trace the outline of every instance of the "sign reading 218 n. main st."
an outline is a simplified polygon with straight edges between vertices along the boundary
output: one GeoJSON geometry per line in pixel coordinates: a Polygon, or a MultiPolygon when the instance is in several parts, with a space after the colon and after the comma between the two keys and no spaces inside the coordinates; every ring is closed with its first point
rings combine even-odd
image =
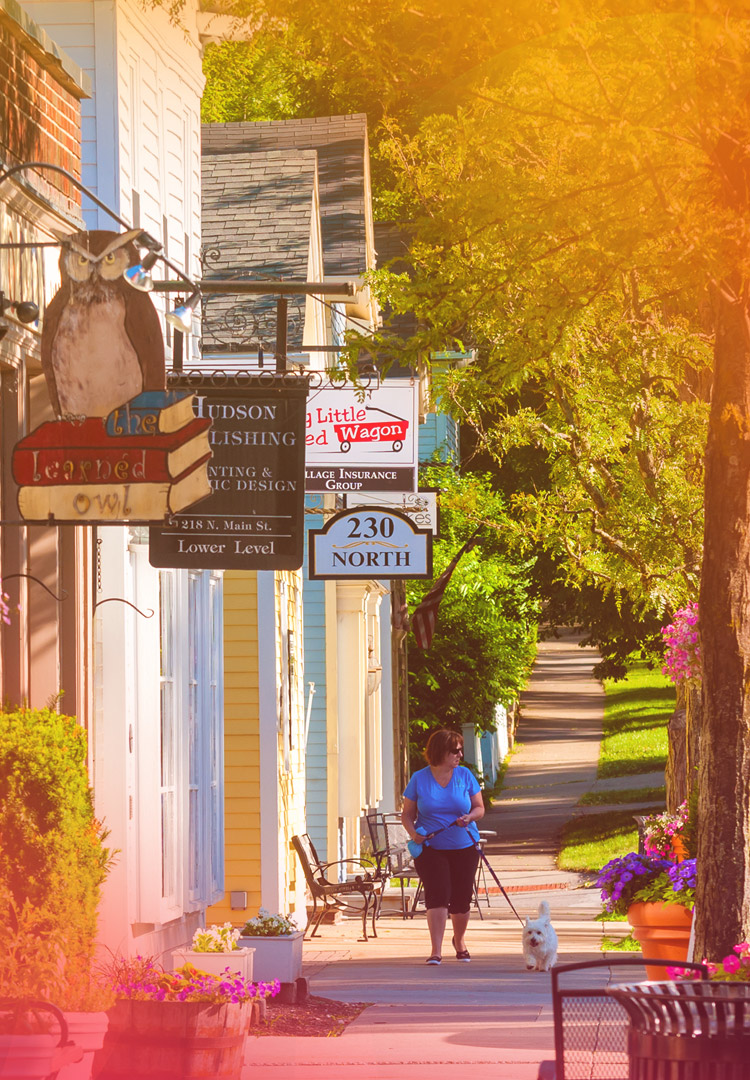
{"type": "Polygon", "coordinates": [[[432,578],[432,534],[430,530],[418,528],[409,517],[399,511],[368,507],[342,512],[330,518],[321,530],[310,530],[309,575],[311,579],[374,578],[432,578]]]}
{"type": "Polygon", "coordinates": [[[169,526],[150,528],[150,562],[157,567],[216,569],[298,569],[303,563],[305,416],[307,380],[299,377],[292,386],[285,379],[270,389],[264,380],[254,379],[252,386],[213,388],[210,383],[194,386],[196,416],[212,419],[210,440],[213,455],[207,471],[213,493],[191,512],[174,515],[169,526]]]}

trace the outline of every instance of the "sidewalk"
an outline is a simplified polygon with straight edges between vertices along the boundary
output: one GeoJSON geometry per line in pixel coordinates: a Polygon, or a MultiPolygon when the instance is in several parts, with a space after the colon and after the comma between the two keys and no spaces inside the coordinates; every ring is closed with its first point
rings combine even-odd
{"type": "MultiPolygon", "coordinates": [[[[377,939],[357,942],[360,926],[353,920],[324,927],[317,938],[305,941],[305,970],[312,994],[344,1001],[365,1001],[371,1004],[338,1038],[249,1038],[243,1080],[344,1080],[441,1080],[465,1066],[472,1080],[535,1080],[540,1060],[554,1056],[549,976],[525,971],[520,943],[521,928],[502,895],[491,893],[488,907],[482,902],[483,920],[474,911],[467,939],[473,963],[456,963],[447,932],[442,965],[428,968],[424,963],[429,943],[424,914],[403,921],[396,913],[380,918],[377,939]]],[[[591,920],[600,907],[597,890],[582,888],[578,875],[559,872],[555,866],[556,837],[581,795],[595,783],[603,709],[603,692],[590,671],[597,658],[593,649],[580,650],[572,638],[540,643],[538,659],[522,705],[521,748],[511,757],[502,798],[481,823],[499,834],[486,848],[490,861],[521,915],[534,914],[541,899],[549,900],[560,941],[561,962],[599,957],[602,935],[619,936],[628,930],[622,923],[602,924],[591,920]]]]}

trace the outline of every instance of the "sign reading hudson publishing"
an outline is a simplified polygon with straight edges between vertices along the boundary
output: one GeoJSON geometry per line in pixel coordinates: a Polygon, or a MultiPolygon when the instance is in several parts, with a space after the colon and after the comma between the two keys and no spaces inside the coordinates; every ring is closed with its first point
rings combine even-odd
{"type": "Polygon", "coordinates": [[[210,438],[213,455],[207,471],[213,493],[190,513],[174,515],[169,526],[150,528],[150,563],[157,567],[216,569],[298,569],[303,563],[303,541],[306,380],[300,380],[300,385],[279,388],[194,386],[196,416],[212,419],[210,438]]]}

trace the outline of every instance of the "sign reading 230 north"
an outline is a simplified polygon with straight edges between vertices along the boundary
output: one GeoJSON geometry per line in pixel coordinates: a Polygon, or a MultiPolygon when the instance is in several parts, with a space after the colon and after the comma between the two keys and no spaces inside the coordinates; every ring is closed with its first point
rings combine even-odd
{"type": "Polygon", "coordinates": [[[397,510],[366,507],[342,512],[330,518],[321,530],[310,530],[309,575],[311,579],[372,578],[432,578],[432,534],[430,530],[418,528],[410,518],[397,510]]]}

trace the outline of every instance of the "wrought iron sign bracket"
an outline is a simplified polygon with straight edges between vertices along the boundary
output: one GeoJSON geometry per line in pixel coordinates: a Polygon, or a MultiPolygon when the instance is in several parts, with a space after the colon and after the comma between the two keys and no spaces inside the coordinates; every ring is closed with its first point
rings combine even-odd
{"type": "Polygon", "coordinates": [[[92,608],[92,614],[96,611],[97,607],[109,602],[121,602],[132,608],[140,615],[145,618],[149,619],[153,617],[155,613],[151,608],[148,609],[148,613],[142,611],[135,605],[127,599],[119,597],[111,597],[96,601],[92,608]]]}

